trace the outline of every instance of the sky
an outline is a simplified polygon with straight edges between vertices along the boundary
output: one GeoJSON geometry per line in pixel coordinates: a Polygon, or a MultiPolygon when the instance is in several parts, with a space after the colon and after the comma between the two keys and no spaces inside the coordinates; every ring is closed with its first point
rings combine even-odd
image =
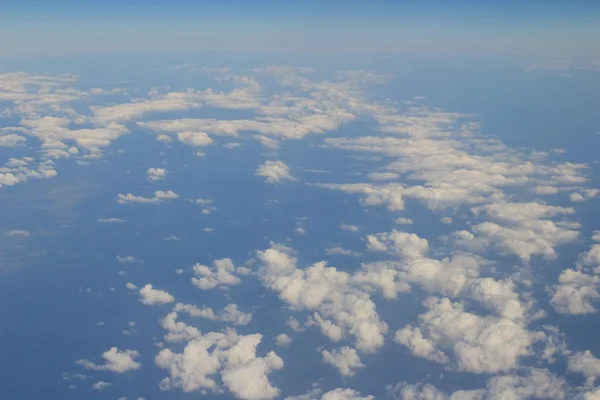
{"type": "Polygon", "coordinates": [[[413,400],[600,399],[600,318],[600,159],[600,55],[596,46],[598,6],[595,2],[361,2],[357,1],[249,2],[25,2],[3,4],[0,55],[0,399],[186,400],[190,399],[295,400],[413,400]]]}
{"type": "Polygon", "coordinates": [[[86,52],[190,52],[209,51],[319,53],[430,54],[434,53],[465,54],[518,54],[590,58],[599,52],[600,7],[596,1],[477,1],[463,0],[451,2],[433,0],[421,1],[346,1],[336,0],[314,1],[229,0],[223,1],[90,1],[61,0],[50,2],[25,0],[17,2],[2,1],[1,30],[5,38],[0,49],[5,54],[68,54],[86,52]]]}

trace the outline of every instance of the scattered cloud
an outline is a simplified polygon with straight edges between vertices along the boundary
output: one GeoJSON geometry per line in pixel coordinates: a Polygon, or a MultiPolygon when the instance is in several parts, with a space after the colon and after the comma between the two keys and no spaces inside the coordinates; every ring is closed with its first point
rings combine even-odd
{"type": "Polygon", "coordinates": [[[122,223],[126,222],[126,220],[119,218],[99,218],[97,221],[100,223],[122,223]]]}
{"type": "Polygon", "coordinates": [[[357,369],[364,368],[365,366],[361,361],[355,349],[346,346],[339,349],[336,349],[331,352],[324,350],[321,352],[324,362],[337,368],[342,376],[351,376],[355,375],[357,369]]]}
{"type": "Polygon", "coordinates": [[[166,179],[167,173],[166,169],[162,168],[149,168],[146,172],[146,177],[148,180],[153,182],[166,179]]]}
{"type": "Polygon", "coordinates": [[[7,232],[7,236],[12,237],[21,237],[23,238],[28,237],[31,235],[29,231],[23,230],[10,230],[7,232]]]}
{"type": "Polygon", "coordinates": [[[139,357],[139,352],[132,350],[124,350],[120,351],[117,347],[113,347],[101,355],[104,360],[104,364],[98,365],[88,360],[84,359],[76,361],[76,364],[88,369],[99,371],[106,371],[118,373],[124,373],[128,371],[140,369],[141,364],[134,360],[139,357]]]}
{"type": "Polygon", "coordinates": [[[174,297],[166,291],[154,289],[151,284],[147,284],[139,290],[140,299],[143,304],[148,305],[159,305],[171,303],[175,301],[174,297]]]}
{"type": "Polygon", "coordinates": [[[288,181],[296,181],[290,174],[290,170],[287,165],[280,161],[267,161],[257,169],[255,175],[265,177],[265,181],[268,183],[278,183],[288,181]]]}
{"type": "Polygon", "coordinates": [[[241,284],[241,280],[235,275],[236,269],[231,259],[225,258],[227,259],[213,260],[213,268],[200,264],[193,265],[193,270],[195,275],[192,279],[192,283],[203,290],[213,289],[217,287],[223,287],[241,284]]]}
{"type": "Polygon", "coordinates": [[[276,336],[276,345],[282,347],[288,347],[291,343],[292,342],[292,338],[288,335],[284,333],[282,333],[276,336]]]}

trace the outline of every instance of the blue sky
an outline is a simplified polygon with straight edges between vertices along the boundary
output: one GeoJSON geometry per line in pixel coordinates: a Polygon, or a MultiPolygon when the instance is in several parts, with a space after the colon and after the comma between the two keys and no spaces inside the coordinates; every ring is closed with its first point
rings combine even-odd
{"type": "Polygon", "coordinates": [[[2,26],[3,36],[12,38],[2,44],[5,54],[41,53],[72,53],[96,51],[143,52],[194,52],[212,50],[244,52],[361,53],[380,53],[387,54],[410,53],[511,54],[593,57],[599,50],[598,46],[600,5],[593,1],[509,1],[487,2],[465,1],[450,2],[438,1],[407,2],[393,1],[180,1],[165,2],[161,1],[64,1],[48,2],[38,1],[7,2],[3,5],[2,26]]]}

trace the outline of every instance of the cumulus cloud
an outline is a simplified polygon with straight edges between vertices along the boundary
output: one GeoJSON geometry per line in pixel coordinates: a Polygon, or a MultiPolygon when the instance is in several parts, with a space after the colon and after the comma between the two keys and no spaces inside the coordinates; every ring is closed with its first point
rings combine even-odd
{"type": "Polygon", "coordinates": [[[192,146],[199,147],[208,146],[212,144],[213,142],[212,138],[203,132],[191,132],[187,131],[185,132],[181,132],[177,134],[178,140],[183,143],[192,146]]]}
{"type": "Polygon", "coordinates": [[[258,167],[255,174],[259,176],[265,177],[265,181],[268,183],[278,183],[288,181],[294,181],[295,179],[290,174],[290,170],[287,165],[280,161],[267,161],[258,167]]]}
{"type": "Polygon", "coordinates": [[[98,365],[86,359],[77,360],[76,363],[84,368],[99,371],[106,371],[118,373],[124,373],[128,371],[140,369],[141,364],[134,360],[139,357],[139,352],[132,350],[124,350],[120,351],[117,347],[113,347],[102,354],[102,358],[106,361],[102,365],[98,365]]]}
{"type": "Polygon", "coordinates": [[[558,400],[565,399],[567,395],[567,390],[564,378],[558,377],[546,369],[527,368],[524,376],[514,375],[503,375],[490,378],[484,389],[461,390],[448,394],[441,391],[431,384],[410,384],[403,382],[386,387],[387,394],[390,399],[399,400],[479,400],[488,399],[492,400],[509,399],[554,399],[558,400]]]}
{"type": "Polygon", "coordinates": [[[160,384],[162,390],[180,389],[186,392],[200,391],[217,393],[221,390],[218,375],[222,384],[237,398],[250,400],[271,399],[279,396],[280,391],[269,382],[268,375],[274,371],[283,368],[283,360],[275,353],[271,351],[264,357],[257,357],[256,352],[263,335],[257,334],[242,336],[233,331],[229,330],[223,333],[211,332],[193,339],[187,343],[182,353],[176,353],[169,349],[162,349],[155,358],[156,365],[160,368],[168,370],[169,374],[160,384]]]}
{"type": "Polygon", "coordinates": [[[581,254],[576,264],[576,269],[566,269],[561,272],[558,278],[558,283],[549,289],[552,294],[550,303],[557,312],[564,314],[578,315],[579,314],[589,314],[598,312],[594,304],[600,299],[600,263],[600,244],[593,244],[588,251],[581,254]]]}
{"type": "Polygon", "coordinates": [[[161,290],[154,289],[151,284],[147,284],[139,290],[140,300],[143,304],[148,305],[160,305],[164,304],[173,303],[175,299],[172,295],[165,291],[161,290]]]}
{"type": "Polygon", "coordinates": [[[288,335],[284,333],[282,333],[276,336],[276,345],[282,347],[286,347],[290,345],[292,341],[292,338],[288,335]]]}
{"type": "Polygon", "coordinates": [[[587,380],[587,385],[593,388],[596,378],[600,377],[600,359],[596,358],[589,350],[576,353],[568,357],[568,370],[571,372],[575,372],[583,374],[587,380]]]}
{"type": "Polygon", "coordinates": [[[296,266],[296,258],[291,255],[291,249],[280,245],[274,245],[267,250],[256,252],[261,263],[259,274],[264,285],[268,288],[278,293],[280,298],[295,310],[311,310],[314,323],[320,327],[323,334],[334,341],[338,341],[347,336],[353,336],[358,349],[365,352],[372,352],[382,346],[387,326],[378,316],[375,305],[370,299],[369,294],[352,284],[350,275],[333,267],[327,267],[325,262],[318,262],[307,268],[301,269],[296,266]]]}
{"type": "Polygon", "coordinates": [[[324,362],[337,368],[342,376],[351,376],[355,375],[357,369],[363,368],[366,366],[360,362],[360,358],[357,353],[356,350],[350,347],[345,346],[341,348],[336,349],[331,352],[324,350],[321,352],[324,362]]]}
{"type": "Polygon", "coordinates": [[[153,181],[164,180],[166,177],[167,173],[166,169],[162,168],[148,168],[146,172],[146,176],[149,181],[153,181]]]}
{"type": "Polygon", "coordinates": [[[231,259],[225,258],[226,259],[214,260],[212,268],[201,264],[197,264],[192,267],[195,275],[192,279],[192,283],[202,290],[212,289],[218,287],[223,287],[241,284],[241,280],[235,275],[236,269],[231,259]]]}
{"type": "Polygon", "coordinates": [[[420,326],[408,325],[396,332],[395,339],[397,343],[405,346],[416,356],[426,358],[441,364],[448,364],[453,358],[458,370],[473,373],[495,373],[513,369],[518,366],[519,358],[531,354],[533,344],[546,336],[541,332],[530,332],[517,322],[503,317],[481,316],[465,311],[463,304],[451,302],[448,298],[429,298],[424,302],[429,311],[419,316],[420,326]]]}
{"type": "Polygon", "coordinates": [[[217,321],[230,322],[236,325],[248,325],[252,319],[252,314],[241,312],[236,304],[228,304],[221,313],[216,313],[209,307],[204,307],[200,308],[194,305],[179,303],[178,302],[172,311],[186,313],[192,317],[199,317],[217,321]]]}

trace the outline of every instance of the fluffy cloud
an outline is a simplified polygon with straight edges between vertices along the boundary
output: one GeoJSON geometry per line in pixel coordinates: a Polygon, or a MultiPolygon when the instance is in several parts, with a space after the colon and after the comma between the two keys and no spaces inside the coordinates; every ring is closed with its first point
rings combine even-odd
{"type": "Polygon", "coordinates": [[[162,381],[160,386],[162,390],[180,389],[186,392],[198,391],[205,392],[219,392],[219,383],[216,378],[219,373],[223,385],[238,398],[251,400],[270,399],[279,396],[280,391],[269,382],[268,375],[273,371],[283,368],[283,360],[273,352],[269,352],[265,357],[257,357],[256,353],[258,345],[263,337],[259,334],[241,336],[230,330],[223,333],[211,332],[189,341],[185,347],[182,353],[176,353],[169,349],[162,349],[155,358],[156,366],[169,371],[169,376],[162,381]]]}
{"type": "Polygon", "coordinates": [[[167,173],[166,169],[162,168],[149,168],[146,172],[146,176],[149,181],[155,181],[162,180],[166,178],[167,173]]]}
{"type": "Polygon", "coordinates": [[[134,360],[139,357],[139,352],[132,350],[127,350],[119,351],[117,347],[112,347],[111,349],[103,353],[102,357],[105,361],[103,365],[98,365],[88,360],[82,359],[75,362],[77,364],[87,369],[99,371],[106,371],[118,373],[123,373],[132,370],[138,370],[142,365],[134,360]]]}
{"type": "Polygon", "coordinates": [[[416,327],[409,325],[397,331],[394,337],[397,343],[405,346],[415,355],[443,364],[449,363],[451,355],[460,371],[475,373],[495,373],[516,368],[520,357],[531,355],[533,343],[546,337],[542,332],[529,332],[519,323],[504,317],[481,316],[465,311],[462,304],[452,302],[448,299],[429,298],[424,302],[429,311],[419,316],[420,325],[416,327]]]}
{"type": "Polygon", "coordinates": [[[0,135],[0,147],[16,147],[20,146],[25,145],[26,141],[25,137],[14,134],[2,134],[4,135],[0,135]]]}
{"type": "Polygon", "coordinates": [[[199,317],[217,321],[230,322],[236,325],[248,325],[252,319],[252,314],[241,312],[236,304],[230,304],[226,306],[222,312],[216,314],[211,308],[207,307],[199,308],[194,305],[185,304],[181,303],[177,303],[174,309],[175,312],[184,312],[193,317],[199,317]]]}
{"type": "Polygon", "coordinates": [[[593,356],[591,352],[588,350],[584,352],[579,352],[572,355],[568,357],[568,370],[571,372],[575,372],[582,373],[586,377],[588,386],[593,386],[596,378],[600,377],[600,359],[593,356]]]}
{"type": "Polygon", "coordinates": [[[213,268],[200,264],[193,265],[193,271],[196,276],[192,278],[192,283],[202,290],[212,289],[218,287],[223,287],[241,284],[241,280],[235,275],[236,269],[231,259],[227,258],[213,261],[213,268]]]}
{"type": "Polygon", "coordinates": [[[567,392],[564,378],[554,376],[549,370],[529,368],[524,376],[511,375],[497,376],[489,379],[485,388],[472,390],[460,390],[448,395],[430,384],[408,384],[404,382],[394,385],[390,385],[386,388],[389,399],[400,400],[472,400],[537,399],[558,400],[566,398],[567,392]]]}
{"type": "Polygon", "coordinates": [[[292,341],[292,338],[288,335],[284,333],[280,333],[282,334],[277,335],[276,340],[276,345],[282,347],[286,347],[290,345],[292,341]]]}
{"type": "Polygon", "coordinates": [[[325,262],[320,262],[304,269],[299,269],[296,265],[296,258],[291,255],[291,249],[279,245],[275,245],[267,250],[256,252],[261,263],[259,274],[264,285],[268,288],[278,293],[280,298],[294,309],[300,310],[304,309],[314,311],[313,316],[314,324],[318,325],[323,333],[333,341],[338,341],[349,335],[353,336],[358,349],[365,352],[372,352],[382,346],[387,326],[378,316],[375,305],[370,299],[368,294],[352,283],[350,275],[333,267],[327,267],[325,262]]]}
{"type": "Polygon", "coordinates": [[[147,284],[139,290],[140,299],[143,304],[148,305],[158,305],[172,303],[175,301],[174,297],[166,291],[154,289],[151,284],[147,284]]]}
{"type": "Polygon", "coordinates": [[[287,165],[280,161],[267,161],[258,167],[255,174],[259,176],[265,177],[266,182],[271,183],[278,183],[288,181],[294,181],[295,179],[290,174],[290,170],[287,165]]]}
{"type": "Polygon", "coordinates": [[[324,350],[321,352],[324,362],[337,368],[342,376],[352,376],[356,373],[355,370],[366,367],[361,363],[360,359],[355,349],[346,346],[339,349],[336,349],[331,352],[324,350]]]}
{"type": "Polygon", "coordinates": [[[578,314],[588,314],[598,312],[593,303],[600,299],[600,261],[600,244],[594,244],[585,252],[580,255],[576,265],[576,269],[566,269],[561,272],[558,278],[558,283],[549,289],[552,294],[550,303],[558,313],[577,315],[578,314]]]}
{"type": "Polygon", "coordinates": [[[185,144],[198,147],[207,146],[212,145],[213,141],[206,133],[202,132],[191,132],[187,131],[185,132],[181,132],[176,135],[179,141],[185,144]]]}

